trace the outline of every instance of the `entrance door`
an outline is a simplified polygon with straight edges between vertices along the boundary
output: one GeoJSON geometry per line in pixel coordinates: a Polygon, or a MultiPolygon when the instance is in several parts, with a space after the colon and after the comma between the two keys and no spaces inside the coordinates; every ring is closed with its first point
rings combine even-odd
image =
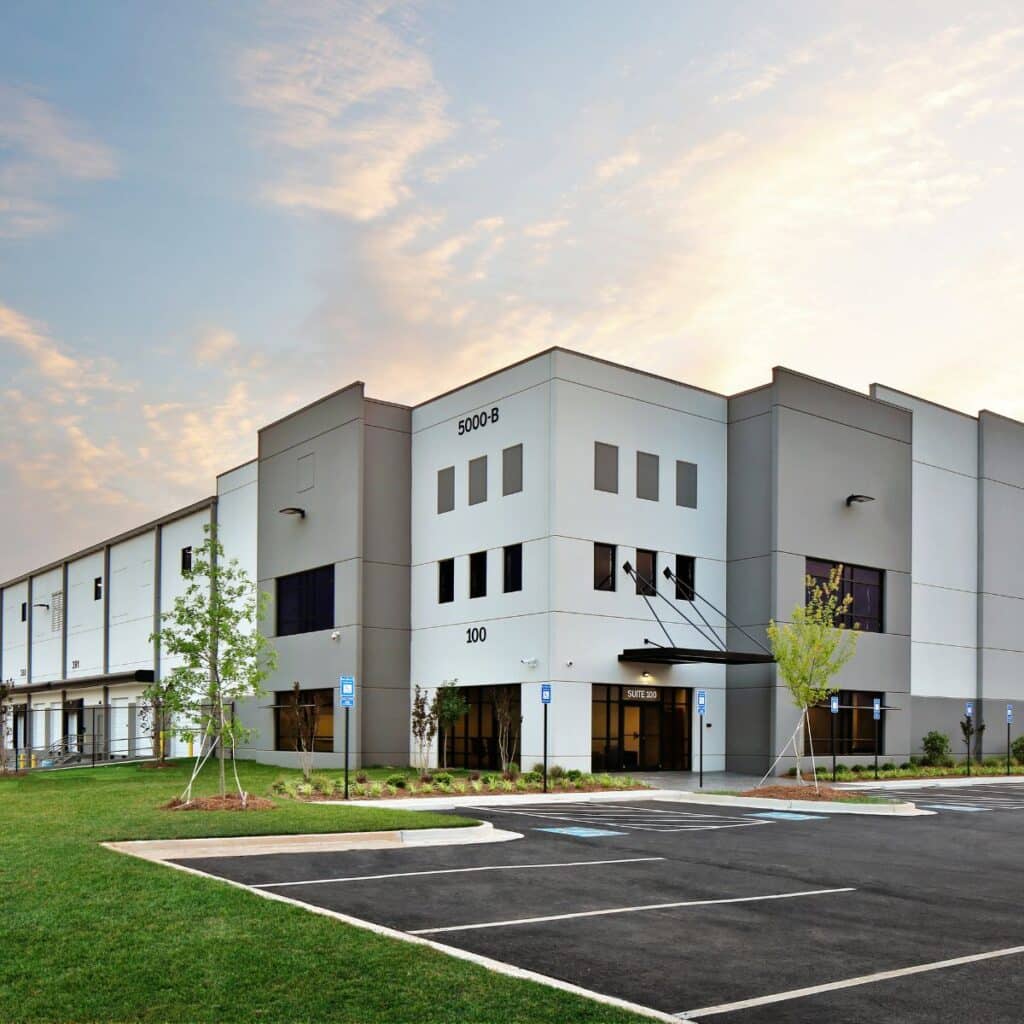
{"type": "Polygon", "coordinates": [[[637,769],[640,764],[641,734],[641,704],[622,704],[623,721],[622,728],[622,762],[621,767],[626,770],[637,769]]]}
{"type": "Polygon", "coordinates": [[[623,703],[622,708],[623,719],[622,734],[622,769],[656,770],[661,767],[661,725],[662,711],[660,703],[623,703]]]}

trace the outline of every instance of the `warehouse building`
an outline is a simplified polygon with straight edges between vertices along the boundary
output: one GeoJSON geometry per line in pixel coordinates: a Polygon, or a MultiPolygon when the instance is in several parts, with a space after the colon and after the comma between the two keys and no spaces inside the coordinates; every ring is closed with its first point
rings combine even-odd
{"type": "MultiPolygon", "coordinates": [[[[0,675],[17,690],[16,745],[51,760],[69,747],[139,757],[148,750],[140,695],[147,682],[174,668],[148,638],[179,590],[188,549],[202,542],[204,523],[216,522],[221,542],[273,598],[264,628],[280,656],[268,693],[237,710],[256,733],[248,753],[263,761],[294,764],[294,726],[283,703],[294,682],[322,706],[316,757],[324,765],[340,766],[344,741],[337,679],[354,675],[358,697],[351,732],[352,764],[408,762],[410,690],[454,681],[471,706],[452,737],[454,763],[480,769],[498,765],[496,702],[517,708],[516,760],[528,765],[542,758],[541,686],[550,683],[549,757],[566,767],[638,770],[691,769],[703,731],[704,770],[765,771],[793,731],[798,715],[764,647],[768,620],[785,621],[804,596],[804,580],[840,564],[862,634],[856,656],[840,675],[840,712],[812,711],[815,749],[846,760],[907,760],[932,728],[957,738],[966,700],[974,702],[979,720],[1001,724],[1024,682],[1024,425],[986,411],[974,418],[876,384],[866,395],[778,367],[765,386],[730,397],[556,347],[411,408],[369,398],[358,382],[260,430],[257,459],[219,477],[213,498],[2,585],[0,675]],[[875,698],[887,709],[877,725],[871,710],[875,698]],[[698,689],[707,695],[703,720],[695,707],[698,689]]],[[[997,727],[985,737],[986,754],[1006,749],[997,727]]]]}

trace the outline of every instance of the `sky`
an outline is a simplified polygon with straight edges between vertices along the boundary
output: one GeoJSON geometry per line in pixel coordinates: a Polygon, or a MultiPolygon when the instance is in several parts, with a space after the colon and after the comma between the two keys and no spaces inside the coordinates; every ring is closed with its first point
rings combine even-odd
{"type": "Polygon", "coordinates": [[[0,7],[0,581],[214,492],[214,475],[255,456],[258,427],[358,378],[371,396],[412,404],[552,345],[563,345],[728,394],[761,384],[779,364],[862,390],[875,380],[975,414],[982,407],[1024,420],[1024,10],[1019,3],[876,2],[518,0],[514,3],[297,2],[4,2],[0,7]]]}

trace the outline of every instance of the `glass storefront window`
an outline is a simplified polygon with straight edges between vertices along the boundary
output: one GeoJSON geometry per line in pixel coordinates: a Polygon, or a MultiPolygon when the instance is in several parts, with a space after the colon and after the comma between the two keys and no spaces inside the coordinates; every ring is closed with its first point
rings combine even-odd
{"type": "MultiPolygon", "coordinates": [[[[808,709],[814,755],[832,756],[833,717],[835,732],[835,752],[837,757],[851,757],[857,755],[875,755],[875,721],[873,715],[873,698],[881,698],[884,707],[884,693],[864,691],[839,691],[840,710],[834,717],[825,703],[808,709]]],[[[878,724],[878,754],[884,753],[884,713],[878,724]]],[[[804,741],[805,755],[811,755],[811,744],[805,733],[804,741]]]]}
{"type": "Polygon", "coordinates": [[[683,688],[630,687],[594,685],[592,689],[592,771],[630,770],[691,770],[690,690],[683,688]],[[631,700],[628,693],[632,690],[643,690],[645,694],[653,694],[653,699],[631,700]]]}

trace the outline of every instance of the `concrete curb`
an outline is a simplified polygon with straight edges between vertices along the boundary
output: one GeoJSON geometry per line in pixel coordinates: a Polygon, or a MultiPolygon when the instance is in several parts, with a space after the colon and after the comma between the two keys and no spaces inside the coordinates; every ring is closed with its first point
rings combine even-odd
{"type": "Polygon", "coordinates": [[[1024,785],[1024,775],[1013,776],[943,777],[924,779],[915,779],[876,781],[853,783],[840,783],[836,786],[853,791],[879,789],[912,789],[938,787],[954,788],[967,786],[1005,784],[1015,784],[1024,785]]]}
{"type": "MultiPolygon", "coordinates": [[[[555,794],[515,794],[472,797],[432,797],[380,800],[360,800],[358,805],[402,809],[475,811],[490,808],[499,810],[504,807],[543,806],[585,802],[617,802],[641,800],[678,803],[690,803],[775,810],[801,810],[814,813],[901,816],[916,816],[933,815],[932,811],[920,810],[912,803],[899,803],[879,805],[864,804],[820,803],[810,801],[730,796],[667,790],[633,790],[607,792],[555,794]]],[[[317,803],[337,804],[336,800],[317,803]]]]}
{"type": "Polygon", "coordinates": [[[338,852],[352,850],[370,850],[501,842],[522,838],[521,834],[494,828],[491,823],[484,822],[475,826],[375,832],[202,838],[194,839],[110,842],[100,844],[108,849],[155,862],[210,857],[229,857],[289,853],[338,852]]]}

